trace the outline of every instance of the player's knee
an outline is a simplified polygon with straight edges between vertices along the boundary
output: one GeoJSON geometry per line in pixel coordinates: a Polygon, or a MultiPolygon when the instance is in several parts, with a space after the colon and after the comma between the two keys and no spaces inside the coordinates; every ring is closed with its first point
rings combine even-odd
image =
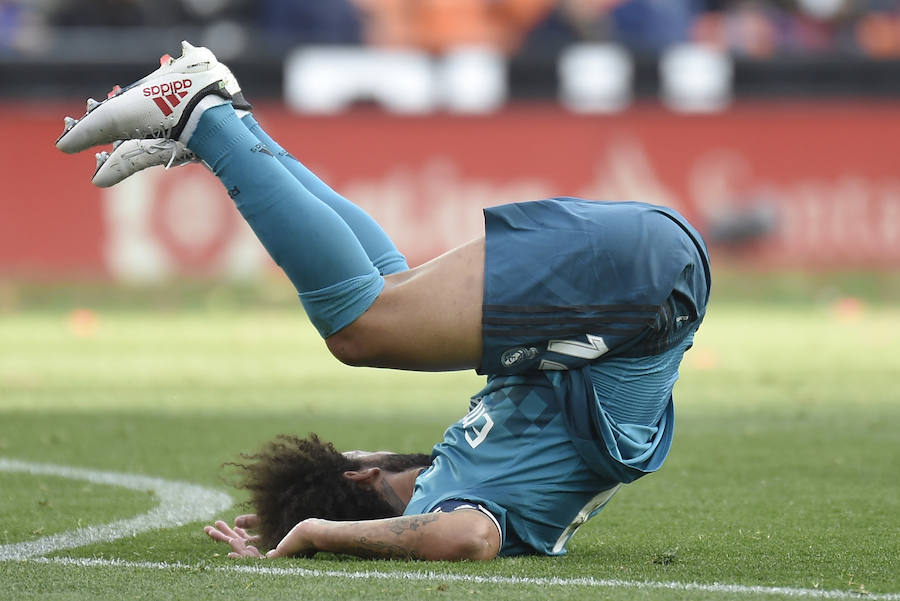
{"type": "Polygon", "coordinates": [[[358,329],[351,326],[336,333],[325,340],[327,347],[334,357],[346,365],[360,367],[373,366],[377,363],[378,352],[367,336],[357,331],[358,329]]]}

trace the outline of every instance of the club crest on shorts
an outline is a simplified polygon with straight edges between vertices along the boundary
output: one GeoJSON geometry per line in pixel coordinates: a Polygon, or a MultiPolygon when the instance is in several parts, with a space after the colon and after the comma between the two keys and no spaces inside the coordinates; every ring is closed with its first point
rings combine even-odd
{"type": "Polygon", "coordinates": [[[505,367],[511,367],[519,363],[532,359],[537,356],[538,352],[537,347],[514,347],[505,351],[501,356],[501,364],[505,367]]]}

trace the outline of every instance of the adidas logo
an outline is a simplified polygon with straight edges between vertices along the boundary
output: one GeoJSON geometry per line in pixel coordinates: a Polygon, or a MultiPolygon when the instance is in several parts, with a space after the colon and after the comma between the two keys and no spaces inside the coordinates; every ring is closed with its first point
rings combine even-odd
{"type": "Polygon", "coordinates": [[[171,115],[175,107],[179,105],[184,97],[188,95],[186,89],[192,87],[192,80],[188,78],[158,85],[149,86],[142,89],[144,97],[153,97],[153,100],[165,116],[171,115]]]}

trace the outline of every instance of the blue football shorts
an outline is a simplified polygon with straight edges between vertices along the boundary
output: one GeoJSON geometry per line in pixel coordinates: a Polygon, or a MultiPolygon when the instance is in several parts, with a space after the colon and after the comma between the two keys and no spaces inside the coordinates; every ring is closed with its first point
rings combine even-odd
{"type": "Polygon", "coordinates": [[[573,369],[611,357],[643,357],[671,350],[695,330],[705,313],[710,283],[708,254],[701,236],[681,215],[670,209],[638,202],[604,202],[570,198],[558,198],[485,208],[486,251],[482,333],[483,350],[479,373],[494,375],[517,374],[535,370],[573,369]]]}

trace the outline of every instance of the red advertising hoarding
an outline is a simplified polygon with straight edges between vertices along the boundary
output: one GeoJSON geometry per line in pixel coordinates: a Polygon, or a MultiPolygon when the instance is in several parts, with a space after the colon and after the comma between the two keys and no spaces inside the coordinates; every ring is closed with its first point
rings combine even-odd
{"type": "MultiPolygon", "coordinates": [[[[491,116],[434,115],[402,118],[366,108],[336,117],[297,116],[276,105],[260,105],[256,115],[268,132],[342,193],[374,215],[415,265],[481,233],[481,206],[566,194],[605,200],[643,200],[681,209],[706,235],[714,252],[764,267],[889,268],[900,266],[900,107],[890,103],[849,102],[742,104],[715,115],[678,115],[657,106],[639,106],[614,116],[574,115],[552,104],[516,105],[491,116]]],[[[93,153],[65,156],[53,147],[65,114],[81,114],[78,105],[4,105],[0,117],[3,192],[0,198],[0,275],[20,277],[106,277],[147,280],[186,275],[242,277],[271,265],[213,177],[201,166],[144,172],[109,190],[92,188],[93,153]]]]}

